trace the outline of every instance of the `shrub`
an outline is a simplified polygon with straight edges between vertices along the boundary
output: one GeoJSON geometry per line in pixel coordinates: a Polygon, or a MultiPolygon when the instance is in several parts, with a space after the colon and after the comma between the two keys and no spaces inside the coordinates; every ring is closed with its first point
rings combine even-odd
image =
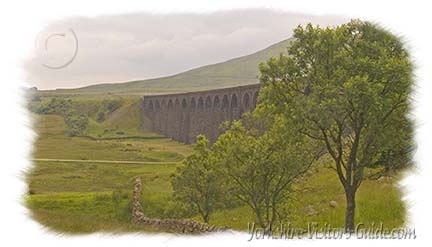
{"type": "Polygon", "coordinates": [[[97,122],[101,122],[105,120],[105,112],[99,110],[99,112],[97,114],[97,120],[96,118],[97,122]]]}
{"type": "Polygon", "coordinates": [[[74,111],[70,111],[63,117],[65,118],[65,122],[68,128],[68,135],[71,136],[76,136],[84,134],[85,130],[87,129],[88,123],[88,118],[85,114],[80,114],[74,111]]]}
{"type": "Polygon", "coordinates": [[[63,115],[65,114],[71,109],[72,103],[71,99],[64,99],[53,97],[48,103],[44,103],[40,104],[38,108],[36,109],[36,113],[41,114],[52,114],[63,115]]]}

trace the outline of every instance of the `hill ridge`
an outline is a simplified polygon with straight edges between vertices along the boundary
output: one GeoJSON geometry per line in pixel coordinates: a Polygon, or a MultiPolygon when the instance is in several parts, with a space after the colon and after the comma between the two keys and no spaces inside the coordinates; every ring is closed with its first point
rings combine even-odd
{"type": "Polygon", "coordinates": [[[41,91],[41,92],[65,94],[142,94],[147,95],[169,93],[176,93],[208,90],[254,84],[259,83],[258,76],[258,67],[259,63],[265,61],[272,56],[277,56],[280,52],[285,52],[293,39],[289,38],[278,42],[254,53],[243,56],[232,58],[222,62],[207,65],[187,70],[183,72],[167,76],[149,79],[115,83],[101,83],[73,89],[60,89],[41,91]]]}

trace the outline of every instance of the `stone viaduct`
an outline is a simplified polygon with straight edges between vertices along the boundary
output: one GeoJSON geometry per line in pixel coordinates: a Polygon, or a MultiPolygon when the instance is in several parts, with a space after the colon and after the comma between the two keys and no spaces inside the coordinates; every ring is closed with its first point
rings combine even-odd
{"type": "Polygon", "coordinates": [[[222,132],[219,127],[222,122],[235,120],[240,118],[243,113],[253,110],[256,105],[260,84],[250,85],[204,91],[173,94],[143,96],[142,105],[145,119],[144,124],[146,128],[180,142],[187,143],[195,143],[197,135],[204,134],[209,139],[210,143],[214,143],[222,132]]]}

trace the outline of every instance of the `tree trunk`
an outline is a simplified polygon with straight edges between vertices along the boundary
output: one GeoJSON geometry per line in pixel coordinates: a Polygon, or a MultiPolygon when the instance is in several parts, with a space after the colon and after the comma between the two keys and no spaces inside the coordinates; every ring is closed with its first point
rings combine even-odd
{"type": "Polygon", "coordinates": [[[351,188],[347,188],[349,189],[346,189],[346,201],[347,203],[345,221],[345,231],[348,232],[354,232],[355,230],[355,224],[354,220],[355,214],[355,189],[351,188]]]}
{"type": "Polygon", "coordinates": [[[207,213],[208,214],[203,214],[203,219],[204,223],[208,224],[209,222],[209,214],[207,213]]]}

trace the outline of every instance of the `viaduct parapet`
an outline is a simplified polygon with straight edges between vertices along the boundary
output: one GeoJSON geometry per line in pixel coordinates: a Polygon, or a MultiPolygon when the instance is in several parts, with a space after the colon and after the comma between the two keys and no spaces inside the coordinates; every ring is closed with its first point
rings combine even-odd
{"type": "Polygon", "coordinates": [[[144,96],[142,101],[145,120],[145,127],[155,132],[171,138],[174,140],[188,144],[196,142],[196,136],[203,133],[209,139],[210,143],[214,143],[222,132],[220,128],[220,124],[226,121],[232,121],[240,118],[243,113],[253,110],[256,106],[260,84],[249,85],[205,91],[171,94],[144,96]]]}

